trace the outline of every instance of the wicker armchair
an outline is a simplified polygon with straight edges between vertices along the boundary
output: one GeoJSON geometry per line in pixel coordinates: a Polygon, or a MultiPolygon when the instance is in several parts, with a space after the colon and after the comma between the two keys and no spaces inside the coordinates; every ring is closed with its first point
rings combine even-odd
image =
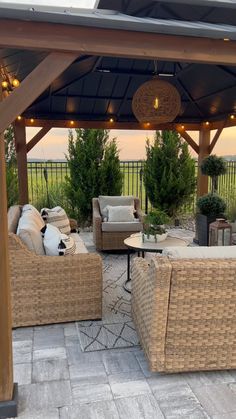
{"type": "MultiPolygon", "coordinates": [[[[126,246],[124,244],[124,240],[132,234],[137,232],[139,230],[130,228],[128,231],[103,231],[104,224],[109,224],[103,222],[98,198],[93,198],[92,202],[93,210],[93,236],[94,242],[96,249],[100,251],[107,250],[119,250],[126,249],[126,246]]],[[[142,224],[144,215],[141,210],[140,206],[140,202],[139,198],[134,198],[135,216],[140,222],[142,224]]],[[[141,230],[142,226],[141,224],[141,230]]]]}
{"type": "Polygon", "coordinates": [[[149,363],[150,371],[167,372],[206,370],[235,369],[236,365],[236,259],[189,259],[173,260],[161,256],[152,258],[149,266],[147,261],[141,258],[135,258],[132,269],[132,309],[133,317],[141,342],[149,363]]]}
{"type": "Polygon", "coordinates": [[[15,327],[66,322],[91,319],[100,319],[102,316],[102,262],[100,255],[86,253],[63,257],[59,256],[43,256],[37,255],[30,251],[16,234],[11,231],[16,231],[17,223],[14,215],[14,220],[9,218],[9,252],[10,262],[13,328],[15,327]]]}

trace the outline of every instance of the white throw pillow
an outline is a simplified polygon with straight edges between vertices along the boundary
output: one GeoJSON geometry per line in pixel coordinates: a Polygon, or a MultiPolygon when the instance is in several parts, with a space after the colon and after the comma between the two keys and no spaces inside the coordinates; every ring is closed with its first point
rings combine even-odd
{"type": "Polygon", "coordinates": [[[51,209],[45,208],[44,207],[41,211],[41,215],[43,219],[46,223],[50,223],[52,225],[56,227],[60,230],[60,232],[67,235],[70,234],[70,223],[66,213],[64,209],[63,209],[59,206],[56,207],[51,209]]]}
{"type": "Polygon", "coordinates": [[[112,206],[108,205],[107,207],[108,215],[108,222],[131,222],[135,220],[134,215],[134,207],[132,206],[112,206]]]}
{"type": "Polygon", "coordinates": [[[108,217],[107,209],[107,206],[134,206],[134,197],[132,196],[105,196],[101,195],[98,197],[100,209],[103,221],[108,221],[104,219],[108,217]]]}
{"type": "Polygon", "coordinates": [[[31,210],[27,210],[23,212],[21,217],[20,217],[17,229],[17,234],[25,245],[26,245],[28,249],[38,255],[45,255],[42,237],[40,231],[45,224],[41,218],[39,218],[35,212],[31,210]]]}
{"type": "Polygon", "coordinates": [[[22,209],[22,216],[26,216],[30,215],[30,216],[32,215],[37,223],[39,225],[40,229],[45,225],[45,223],[40,213],[33,205],[29,204],[25,204],[22,209]]]}
{"type": "Polygon", "coordinates": [[[43,241],[46,254],[46,255],[51,256],[55,256],[70,255],[75,253],[76,247],[75,242],[73,238],[62,233],[60,231],[58,228],[50,224],[47,224],[41,231],[43,237],[43,241]]]}

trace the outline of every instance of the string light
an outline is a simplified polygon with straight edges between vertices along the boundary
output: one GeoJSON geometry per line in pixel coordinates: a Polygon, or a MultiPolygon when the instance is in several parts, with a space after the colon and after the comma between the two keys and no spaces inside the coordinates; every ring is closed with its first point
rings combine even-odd
{"type": "Polygon", "coordinates": [[[234,114],[230,115],[230,119],[234,119],[236,117],[233,115],[234,114]]]}
{"type": "Polygon", "coordinates": [[[74,121],[72,119],[70,122],[71,125],[74,125],[74,121]]]}
{"type": "Polygon", "coordinates": [[[184,131],[185,126],[183,125],[181,125],[181,129],[183,129],[184,131]]]}
{"type": "Polygon", "coordinates": [[[209,121],[206,121],[205,124],[206,125],[208,126],[210,124],[209,121]]]}
{"type": "Polygon", "coordinates": [[[11,83],[12,83],[12,86],[16,88],[19,87],[20,83],[20,81],[15,77],[14,77],[11,83]]]}
{"type": "Polygon", "coordinates": [[[8,86],[8,81],[7,80],[3,80],[1,84],[2,86],[2,88],[6,89],[8,86]]]}
{"type": "Polygon", "coordinates": [[[110,123],[113,123],[114,121],[113,117],[112,119],[111,117],[109,120],[110,123]]]}
{"type": "Polygon", "coordinates": [[[30,120],[31,123],[34,123],[34,119],[32,117],[30,120]]]}
{"type": "Polygon", "coordinates": [[[20,116],[21,115],[17,116],[17,120],[21,120],[23,118],[20,116]]]}

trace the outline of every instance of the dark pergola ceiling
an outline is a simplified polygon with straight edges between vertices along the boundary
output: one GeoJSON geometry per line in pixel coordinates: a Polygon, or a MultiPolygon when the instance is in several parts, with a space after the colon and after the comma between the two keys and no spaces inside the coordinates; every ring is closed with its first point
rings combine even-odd
{"type": "Polygon", "coordinates": [[[173,19],[182,21],[199,22],[205,22],[217,24],[226,24],[236,26],[236,12],[231,10],[235,7],[235,1],[199,0],[183,0],[177,1],[159,0],[100,0],[98,7],[100,9],[107,9],[116,10],[120,12],[131,16],[146,17],[157,19],[163,19],[168,20],[173,19]]]}
{"type": "MultiPolygon", "coordinates": [[[[48,120],[80,120],[107,121],[112,117],[118,122],[136,122],[131,108],[132,98],[138,87],[146,81],[151,79],[154,73],[154,61],[127,59],[112,57],[83,56],[71,65],[24,113],[25,118],[36,118],[48,120]]],[[[157,61],[157,71],[161,78],[167,80],[177,88],[181,96],[182,108],[175,122],[186,123],[220,120],[236,112],[236,66],[208,65],[178,62],[157,61]]],[[[200,1],[187,2],[138,0],[100,0],[98,8],[110,8],[134,16],[155,18],[168,20],[173,19],[229,24],[236,25],[236,8],[232,9],[232,5],[230,1],[217,2],[212,0],[200,1]]],[[[0,57],[7,72],[12,75],[16,75],[21,81],[45,57],[45,53],[24,50],[2,49],[0,53],[0,57]]]]}

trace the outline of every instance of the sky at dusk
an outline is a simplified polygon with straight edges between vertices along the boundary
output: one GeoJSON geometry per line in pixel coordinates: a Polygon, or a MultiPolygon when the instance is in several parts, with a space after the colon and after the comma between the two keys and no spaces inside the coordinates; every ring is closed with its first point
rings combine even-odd
{"type": "MultiPolygon", "coordinates": [[[[140,131],[114,130],[110,130],[110,137],[112,138],[116,137],[119,150],[120,150],[120,160],[134,160],[145,159],[145,145],[147,136],[152,140],[154,133],[153,131],[140,131]]],[[[28,158],[36,158],[48,160],[49,159],[64,159],[67,152],[68,140],[68,129],[57,129],[52,129],[28,154],[28,158]]],[[[232,128],[225,128],[212,153],[219,155],[236,155],[236,127],[232,128]]],[[[27,128],[27,140],[31,139],[40,128],[27,128]]],[[[198,134],[195,132],[189,132],[193,139],[198,140],[198,134]]],[[[195,152],[190,147],[191,155],[196,156],[195,152]]],[[[211,135],[214,136],[214,130],[211,135]]]]}

